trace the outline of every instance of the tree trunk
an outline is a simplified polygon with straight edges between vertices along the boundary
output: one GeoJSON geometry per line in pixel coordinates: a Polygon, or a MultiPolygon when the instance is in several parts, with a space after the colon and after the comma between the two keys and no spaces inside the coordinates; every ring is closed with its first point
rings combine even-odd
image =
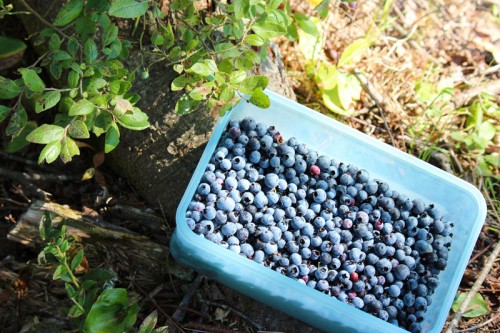
{"type": "MultiPolygon", "coordinates": [[[[134,84],[134,90],[142,96],[138,106],[149,115],[151,126],[148,130],[139,132],[123,131],[121,139],[123,142],[117,147],[108,160],[114,170],[125,177],[134,188],[153,206],[162,208],[171,224],[175,224],[175,211],[200,158],[213,128],[215,121],[208,110],[200,109],[188,115],[180,116],[174,113],[174,109],[178,94],[170,90],[170,84],[175,76],[175,72],[161,64],[157,64],[150,71],[150,76],[148,80],[139,81],[134,84]]],[[[296,99],[279,58],[277,47],[273,47],[270,53],[270,57],[260,66],[260,73],[270,78],[270,89],[293,99],[296,99]]],[[[131,56],[131,60],[140,58],[131,56]]]]}

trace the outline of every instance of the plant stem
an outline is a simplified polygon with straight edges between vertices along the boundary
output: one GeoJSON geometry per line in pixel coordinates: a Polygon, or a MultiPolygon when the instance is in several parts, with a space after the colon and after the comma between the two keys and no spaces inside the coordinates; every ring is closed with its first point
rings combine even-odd
{"type": "Polygon", "coordinates": [[[85,313],[86,312],[84,308],[72,297],[70,297],[70,299],[81,311],[85,313]]]}
{"type": "Polygon", "coordinates": [[[77,289],[80,289],[80,287],[79,283],[77,279],[74,275],[68,263],[66,258],[66,254],[62,252],[59,246],[56,246],[58,253],[62,259],[62,263],[65,267],[67,269],[68,273],[69,274],[73,284],[74,284],[77,289]]]}
{"type": "Polygon", "coordinates": [[[24,7],[39,20],[44,24],[48,26],[57,32],[61,35],[69,39],[69,36],[60,29],[56,27],[51,23],[49,22],[39,14],[30,6],[27,4],[25,0],[19,0],[19,1],[23,7],[24,7]]]}

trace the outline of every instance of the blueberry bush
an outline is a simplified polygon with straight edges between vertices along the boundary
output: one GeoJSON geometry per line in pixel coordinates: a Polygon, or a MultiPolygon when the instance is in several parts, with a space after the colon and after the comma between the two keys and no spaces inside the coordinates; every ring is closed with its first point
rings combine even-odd
{"type": "MultiPolygon", "coordinates": [[[[314,34],[311,21],[306,15],[292,14],[288,1],[234,1],[230,3],[216,3],[216,8],[198,8],[195,2],[184,0],[173,0],[168,9],[160,8],[157,2],[132,0],[98,1],[71,0],[63,5],[53,22],[47,22],[23,0],[20,4],[32,15],[42,20],[46,27],[31,38],[34,45],[46,45],[46,51],[30,66],[18,69],[13,78],[0,77],[0,120],[8,123],[4,133],[12,139],[8,151],[16,151],[31,143],[43,145],[38,161],[50,163],[59,158],[64,163],[70,162],[91,137],[104,137],[104,152],[109,153],[119,144],[121,130],[143,130],[149,127],[148,116],[135,105],[141,96],[130,91],[137,76],[147,80],[149,66],[159,62],[172,67],[178,74],[171,84],[172,91],[180,91],[181,95],[174,108],[182,116],[202,107],[222,115],[242,99],[263,108],[269,107],[269,99],[263,91],[268,84],[268,78],[260,75],[252,75],[253,68],[266,58],[271,39],[283,36],[291,40],[297,39],[297,27],[314,34]],[[141,30],[138,45],[143,51],[144,60],[139,68],[127,68],[124,63],[134,43],[122,37],[117,22],[128,19],[135,20],[135,28],[141,30]],[[48,117],[40,117],[42,113],[51,113],[48,117]]],[[[4,13],[11,13],[12,7],[0,1],[0,7],[4,13]]],[[[327,8],[328,1],[324,1],[319,8],[327,8]]]]}

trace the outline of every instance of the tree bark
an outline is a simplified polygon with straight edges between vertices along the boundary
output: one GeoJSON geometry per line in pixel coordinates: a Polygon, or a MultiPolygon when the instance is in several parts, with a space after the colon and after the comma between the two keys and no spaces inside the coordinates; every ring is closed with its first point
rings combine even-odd
{"type": "MultiPolygon", "coordinates": [[[[174,109],[178,94],[170,90],[170,83],[175,77],[175,72],[161,64],[157,64],[150,71],[150,76],[148,80],[139,81],[134,84],[134,90],[143,97],[138,105],[149,116],[151,127],[147,130],[139,132],[126,131],[122,132],[122,143],[115,150],[108,161],[114,170],[125,177],[130,184],[145,198],[150,205],[162,208],[171,224],[175,224],[175,211],[200,158],[216,121],[207,109],[200,109],[188,115],[180,116],[174,113],[174,109]]],[[[272,47],[268,58],[260,67],[260,74],[268,76],[270,80],[269,89],[293,99],[296,99],[279,56],[277,47],[272,47]]],[[[131,61],[139,58],[131,55],[131,61]]]]}
{"type": "Polygon", "coordinates": [[[8,239],[39,250],[43,247],[44,243],[39,234],[40,223],[44,212],[48,212],[53,216],[55,226],[62,222],[67,226],[68,234],[82,241],[90,259],[99,263],[104,262],[106,267],[110,267],[122,277],[130,280],[121,282],[132,283],[144,289],[153,289],[167,279],[170,273],[180,279],[188,281],[194,277],[194,272],[179,265],[173,260],[167,246],[153,241],[147,237],[109,223],[98,217],[87,216],[66,206],[51,202],[45,202],[36,200],[22,216],[7,236],[8,239]]]}

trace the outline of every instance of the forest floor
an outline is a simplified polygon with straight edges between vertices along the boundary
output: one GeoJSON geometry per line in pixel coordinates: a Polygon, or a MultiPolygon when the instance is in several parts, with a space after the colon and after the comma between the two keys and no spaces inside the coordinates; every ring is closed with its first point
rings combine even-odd
{"type": "MultiPolygon", "coordinates": [[[[303,38],[300,42],[280,42],[280,50],[299,102],[437,166],[475,185],[484,194],[488,207],[487,218],[461,282],[458,293],[466,295],[472,291],[482,296],[470,303],[465,316],[460,318],[450,310],[447,326],[456,318],[458,322],[453,332],[500,332],[500,262],[497,257],[500,226],[499,144],[500,106],[500,6],[492,1],[443,0],[420,1],[396,1],[386,13],[380,1],[361,1],[354,5],[332,1],[330,15],[320,24],[322,31],[320,39],[303,38]],[[358,80],[341,93],[348,98],[339,102],[347,108],[336,108],[323,99],[324,83],[315,74],[321,64],[355,76],[358,80]],[[485,311],[482,315],[470,317],[478,307],[485,311]],[[319,45],[313,53],[303,51],[319,45]]],[[[7,240],[6,236],[34,200],[31,184],[49,194],[51,200],[91,214],[97,214],[106,220],[145,234],[159,242],[167,242],[169,234],[162,236],[136,226],[132,220],[116,215],[108,208],[118,204],[137,208],[163,218],[162,212],[153,210],[121,179],[99,163],[98,173],[93,179],[81,182],[81,175],[102,156],[84,155],[69,167],[58,164],[37,165],[37,150],[29,148],[16,155],[0,151],[0,332],[25,332],[43,316],[49,316],[52,309],[44,308],[45,290],[54,286],[49,271],[33,269],[37,256],[37,251],[7,240]],[[26,311],[36,306],[40,308],[37,315],[26,311]],[[21,174],[40,175],[27,181],[21,174]]],[[[209,304],[195,300],[186,310],[187,316],[181,325],[186,332],[197,330],[210,332],[257,331],[244,314],[227,308],[220,304],[209,304]]],[[[142,297],[140,319],[156,308],[163,324],[176,310],[190,285],[173,278],[170,284],[165,283],[161,290],[133,290],[142,297]]],[[[307,14],[313,13],[308,3],[294,0],[291,7],[296,11],[307,14]]]]}

